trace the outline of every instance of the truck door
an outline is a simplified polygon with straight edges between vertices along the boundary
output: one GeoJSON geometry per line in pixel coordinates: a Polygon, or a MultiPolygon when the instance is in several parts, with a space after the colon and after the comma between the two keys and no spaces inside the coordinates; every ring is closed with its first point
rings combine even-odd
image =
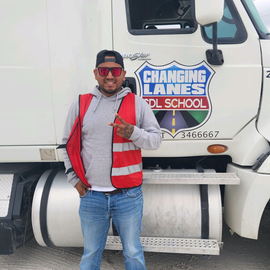
{"type": "Polygon", "coordinates": [[[212,48],[212,27],[199,27],[194,18],[194,1],[166,0],[113,0],[113,43],[114,49],[120,52],[124,57],[128,77],[135,77],[137,82],[137,94],[143,96],[151,106],[163,130],[164,139],[231,139],[256,116],[259,104],[262,71],[261,67],[260,52],[258,37],[240,1],[225,0],[224,15],[218,26],[218,48],[222,51],[224,59],[224,65],[209,65],[206,58],[206,51],[212,48]]]}

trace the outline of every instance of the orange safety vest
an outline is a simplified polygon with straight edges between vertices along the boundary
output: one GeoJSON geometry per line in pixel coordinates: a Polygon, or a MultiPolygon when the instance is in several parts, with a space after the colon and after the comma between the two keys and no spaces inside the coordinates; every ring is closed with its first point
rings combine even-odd
{"type": "MultiPolygon", "coordinates": [[[[141,149],[135,146],[132,141],[117,135],[115,127],[113,130],[112,162],[111,177],[111,182],[114,187],[119,188],[129,188],[139,186],[142,184],[142,162],[141,149]]],[[[89,184],[85,176],[85,171],[82,160],[81,155],[82,144],[81,140],[82,136],[82,125],[84,116],[89,106],[93,96],[92,94],[79,95],[79,114],[76,119],[67,142],[65,146],[74,171],[82,182],[89,186],[89,184]]],[[[135,94],[128,93],[122,101],[118,113],[126,122],[136,126],[135,94]]],[[[115,118],[115,123],[120,124],[119,120],[115,118]]],[[[72,170],[69,168],[68,172],[72,170]]]]}

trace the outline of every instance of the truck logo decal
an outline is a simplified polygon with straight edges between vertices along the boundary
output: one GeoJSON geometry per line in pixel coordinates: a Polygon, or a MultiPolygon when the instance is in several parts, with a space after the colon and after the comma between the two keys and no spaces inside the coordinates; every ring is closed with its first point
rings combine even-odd
{"type": "Polygon", "coordinates": [[[200,127],[207,122],[211,114],[212,108],[209,93],[209,84],[215,72],[204,61],[198,65],[190,66],[185,66],[180,64],[175,61],[169,64],[162,66],[154,66],[146,61],[135,73],[139,81],[142,99],[145,99],[152,109],[162,130],[174,137],[182,130],[189,130],[200,127]]]}
{"type": "Polygon", "coordinates": [[[122,54],[122,57],[125,59],[130,59],[131,61],[138,60],[142,61],[151,60],[149,56],[150,56],[150,53],[138,52],[136,53],[126,53],[122,54]]]}

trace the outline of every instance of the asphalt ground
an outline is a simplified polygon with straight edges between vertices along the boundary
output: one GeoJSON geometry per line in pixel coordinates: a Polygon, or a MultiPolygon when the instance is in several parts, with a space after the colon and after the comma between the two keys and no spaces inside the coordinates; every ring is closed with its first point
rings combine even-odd
{"type": "MultiPolygon", "coordinates": [[[[188,270],[195,269],[242,270],[263,270],[270,269],[270,209],[266,209],[261,222],[258,240],[252,240],[240,237],[236,234],[232,234],[225,223],[223,230],[223,238],[224,246],[219,256],[212,256],[210,257],[199,255],[174,254],[145,252],[145,259],[148,270],[170,270],[184,269],[188,270]]],[[[83,252],[83,248],[54,248],[42,247],[38,245],[33,237],[22,247],[18,249],[14,255],[10,255],[0,256],[0,270],[31,270],[33,269],[54,270],[79,269],[79,264],[81,256],[83,252]]],[[[108,270],[115,269],[120,270],[125,269],[122,252],[117,252],[104,250],[101,270],[108,270]]]]}

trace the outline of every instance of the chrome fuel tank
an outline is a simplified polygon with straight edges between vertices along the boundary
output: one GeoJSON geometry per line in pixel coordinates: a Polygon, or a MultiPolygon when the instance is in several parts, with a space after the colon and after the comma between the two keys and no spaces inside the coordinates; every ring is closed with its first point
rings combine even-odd
{"type": "MultiPolygon", "coordinates": [[[[204,238],[203,233],[208,230],[209,239],[217,239],[220,243],[222,230],[222,214],[221,199],[219,185],[204,185],[205,193],[202,192],[202,185],[196,184],[174,184],[168,179],[166,184],[166,178],[163,183],[156,184],[149,181],[144,181],[143,188],[144,203],[143,226],[141,236],[154,237],[204,238]]],[[[49,170],[44,173],[39,181],[35,192],[32,209],[32,221],[35,238],[40,245],[45,246],[79,247],[83,245],[83,239],[80,226],[80,221],[78,212],[80,200],[78,193],[67,181],[64,171],[57,171],[49,170]]],[[[195,170],[181,170],[185,173],[193,173],[194,175],[195,170]]],[[[111,228],[108,235],[112,235],[112,230],[111,228]]],[[[166,170],[162,172],[166,176],[166,170]]]]}

